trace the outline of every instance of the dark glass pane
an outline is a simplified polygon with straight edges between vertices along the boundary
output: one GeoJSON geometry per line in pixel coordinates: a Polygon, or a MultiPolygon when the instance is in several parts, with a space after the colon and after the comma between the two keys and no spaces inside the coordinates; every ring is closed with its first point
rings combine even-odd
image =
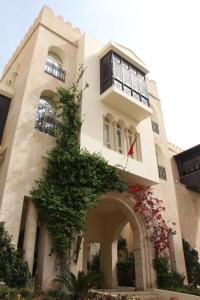
{"type": "Polygon", "coordinates": [[[3,134],[6,122],[9,109],[10,104],[10,100],[9,98],[2,95],[0,95],[0,144],[3,137],[3,134]]]}
{"type": "Polygon", "coordinates": [[[119,56],[114,53],[113,52],[112,58],[113,56],[113,59],[117,61],[119,63],[121,63],[121,60],[119,56]]]}

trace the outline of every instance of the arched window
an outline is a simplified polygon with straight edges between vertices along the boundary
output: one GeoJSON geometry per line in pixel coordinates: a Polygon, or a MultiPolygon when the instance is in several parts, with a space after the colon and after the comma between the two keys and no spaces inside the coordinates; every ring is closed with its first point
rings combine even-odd
{"type": "Polygon", "coordinates": [[[60,80],[64,82],[65,80],[65,75],[66,73],[62,68],[63,63],[61,58],[55,53],[51,51],[49,51],[48,54],[46,61],[45,70],[47,73],[60,80]]]}
{"type": "Polygon", "coordinates": [[[165,164],[165,160],[163,152],[160,146],[156,144],[155,146],[156,154],[157,161],[158,167],[159,178],[165,180],[167,179],[166,174],[165,164]]]}
{"type": "Polygon", "coordinates": [[[123,135],[122,128],[120,124],[117,124],[116,129],[116,150],[120,153],[122,154],[124,152],[123,141],[123,137],[124,139],[123,135]]]}
{"type": "Polygon", "coordinates": [[[107,148],[111,149],[112,141],[112,133],[111,122],[108,117],[104,117],[104,125],[103,130],[104,128],[103,132],[104,138],[103,136],[104,140],[104,144],[107,148]]]}
{"type": "Polygon", "coordinates": [[[48,62],[54,65],[54,66],[62,68],[62,61],[60,57],[56,54],[53,52],[51,50],[48,54],[47,61],[48,62]]]}
{"type": "Polygon", "coordinates": [[[127,144],[128,152],[133,142],[134,144],[134,152],[132,156],[135,160],[141,161],[142,160],[141,155],[140,137],[140,135],[132,125],[127,131],[127,144]]]}
{"type": "Polygon", "coordinates": [[[36,116],[35,129],[53,136],[54,134],[55,123],[56,113],[55,109],[51,103],[47,100],[41,98],[39,101],[38,108],[37,113],[36,111],[36,116]]]}

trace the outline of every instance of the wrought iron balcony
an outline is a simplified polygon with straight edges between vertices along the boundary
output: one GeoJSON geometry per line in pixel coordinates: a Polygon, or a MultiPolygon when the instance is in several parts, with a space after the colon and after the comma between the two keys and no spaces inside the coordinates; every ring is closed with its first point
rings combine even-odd
{"type": "Polygon", "coordinates": [[[61,68],[52,63],[51,63],[47,61],[46,60],[45,71],[45,72],[49,74],[59,80],[63,82],[65,82],[66,71],[65,71],[61,68]]]}
{"type": "Polygon", "coordinates": [[[166,174],[166,170],[165,167],[158,165],[158,168],[159,178],[163,180],[167,180],[166,174]]]}
{"type": "Polygon", "coordinates": [[[152,129],[155,133],[159,134],[159,128],[158,123],[157,123],[153,121],[152,122],[152,129]]]}
{"type": "Polygon", "coordinates": [[[178,170],[179,172],[180,182],[186,186],[187,188],[200,193],[200,145],[198,145],[178,154],[174,157],[177,164],[178,170]]]}

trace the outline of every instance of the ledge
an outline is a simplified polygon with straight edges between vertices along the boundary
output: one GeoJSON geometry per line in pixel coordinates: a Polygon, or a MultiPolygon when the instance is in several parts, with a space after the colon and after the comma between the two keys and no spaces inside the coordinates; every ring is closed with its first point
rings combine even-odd
{"type": "Polygon", "coordinates": [[[127,94],[123,91],[113,85],[102,94],[101,93],[100,100],[102,102],[131,117],[132,118],[136,119],[138,121],[142,121],[152,115],[152,109],[138,100],[134,98],[134,97],[127,94]]]}

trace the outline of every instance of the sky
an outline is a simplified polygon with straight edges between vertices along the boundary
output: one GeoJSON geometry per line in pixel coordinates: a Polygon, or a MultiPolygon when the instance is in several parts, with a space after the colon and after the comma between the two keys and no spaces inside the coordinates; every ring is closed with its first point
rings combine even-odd
{"type": "Polygon", "coordinates": [[[168,140],[183,149],[187,149],[200,143],[199,123],[200,121],[200,97],[197,92],[200,84],[200,78],[199,74],[200,68],[200,0],[194,0],[75,0],[0,0],[0,36],[1,40],[0,45],[0,74],[4,66],[14,51],[41,9],[44,4],[50,6],[56,15],[62,15],[66,21],[70,20],[74,27],[79,27],[83,33],[86,31],[102,42],[106,43],[111,40],[118,42],[131,49],[144,61],[150,71],[148,77],[156,81],[162,105],[166,131],[168,140]]]}

